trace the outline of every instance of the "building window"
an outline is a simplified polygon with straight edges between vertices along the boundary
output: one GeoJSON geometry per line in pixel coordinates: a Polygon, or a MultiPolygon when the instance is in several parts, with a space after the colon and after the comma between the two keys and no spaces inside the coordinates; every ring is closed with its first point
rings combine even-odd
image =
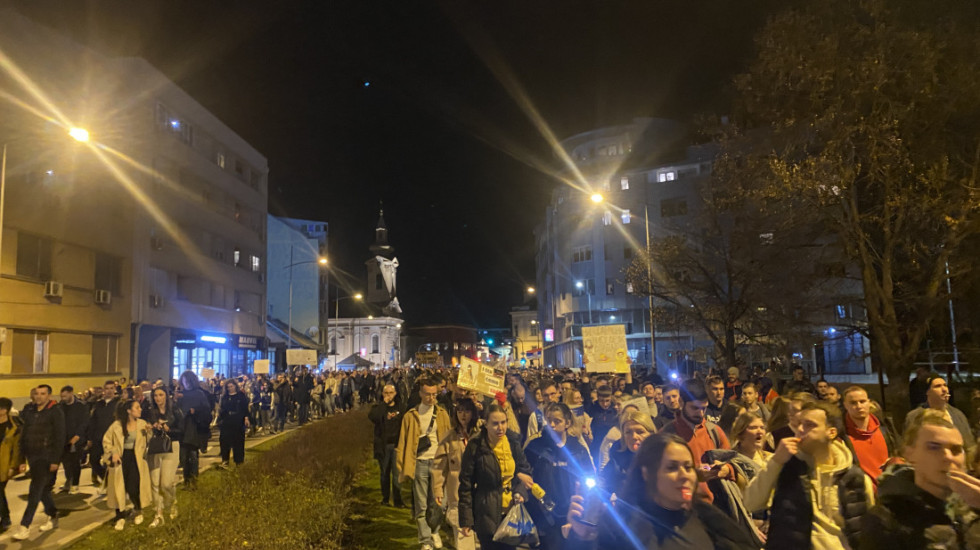
{"type": "Polygon", "coordinates": [[[627,209],[623,209],[621,217],[623,225],[624,224],[629,224],[631,221],[631,215],[629,210],[627,209]]]}
{"type": "Polygon", "coordinates": [[[634,292],[633,286],[631,282],[627,282],[626,285],[626,293],[629,294],[633,294],[634,292]]]}
{"type": "Polygon", "coordinates": [[[241,252],[240,248],[236,247],[234,248],[233,257],[234,264],[237,268],[241,266],[241,252]]]}
{"type": "Polygon", "coordinates": [[[120,280],[121,274],[120,263],[119,259],[109,255],[97,253],[95,259],[95,288],[101,290],[109,290],[113,294],[118,296],[121,292],[121,285],[120,280]]]}
{"type": "Polygon", "coordinates": [[[609,295],[614,295],[615,291],[615,286],[613,282],[607,280],[606,283],[606,294],[609,295]]]}
{"type": "Polygon", "coordinates": [[[661,216],[664,218],[680,216],[686,215],[688,213],[688,209],[686,200],[681,198],[673,198],[671,199],[665,199],[661,201],[661,216]]]}
{"type": "Polygon", "coordinates": [[[255,272],[259,272],[261,268],[261,261],[259,257],[254,255],[250,255],[250,261],[251,271],[255,272]]]}
{"type": "Polygon", "coordinates": [[[16,275],[46,281],[51,279],[52,245],[52,240],[47,238],[18,232],[17,250],[16,275]]]}
{"type": "Polygon", "coordinates": [[[216,155],[215,163],[221,168],[224,169],[226,165],[226,161],[224,153],[218,152],[216,155]]]}
{"type": "Polygon", "coordinates": [[[237,159],[234,162],[234,170],[237,175],[243,178],[245,177],[245,165],[241,160],[237,159]]]}
{"type": "Polygon", "coordinates": [[[572,250],[572,262],[574,263],[590,261],[592,260],[592,249],[591,245],[577,247],[572,250]]]}
{"type": "Polygon", "coordinates": [[[530,334],[533,338],[534,337],[538,336],[538,329],[537,324],[534,324],[530,326],[530,334]]]}
{"type": "Polygon", "coordinates": [[[611,225],[612,221],[612,213],[610,212],[605,212],[603,215],[603,226],[607,226],[611,225]]]}
{"type": "Polygon", "coordinates": [[[675,181],[677,175],[675,171],[667,171],[658,173],[658,182],[664,182],[675,181]]]}
{"type": "Polygon", "coordinates": [[[48,334],[34,331],[13,330],[11,374],[38,374],[48,372],[49,364],[48,334]]]}
{"type": "Polygon", "coordinates": [[[629,178],[624,176],[625,177],[621,177],[621,190],[629,190],[629,178]]]}
{"type": "Polygon", "coordinates": [[[836,310],[838,318],[842,319],[846,319],[847,317],[847,309],[845,305],[837,305],[836,310]]]}
{"type": "Polygon", "coordinates": [[[630,260],[633,258],[634,254],[633,248],[628,245],[624,245],[624,259],[626,260],[630,260]]]}
{"type": "Polygon", "coordinates": [[[773,244],[774,235],[771,231],[767,233],[763,233],[759,235],[760,240],[760,244],[769,245],[773,244]]]}
{"type": "Polygon", "coordinates": [[[379,353],[380,347],[380,339],[379,335],[372,335],[371,340],[372,353],[376,354],[379,353]]]}
{"type": "Polygon", "coordinates": [[[92,340],[92,373],[111,373],[117,371],[117,337],[113,336],[93,335],[92,340]]]}

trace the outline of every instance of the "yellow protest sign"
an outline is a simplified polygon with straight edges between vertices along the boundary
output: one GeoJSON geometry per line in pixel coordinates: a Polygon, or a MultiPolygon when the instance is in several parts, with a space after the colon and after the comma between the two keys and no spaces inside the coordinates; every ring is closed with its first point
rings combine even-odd
{"type": "Polygon", "coordinates": [[[504,392],[504,383],[505,371],[473,360],[463,356],[461,360],[457,385],[461,388],[474,391],[492,397],[500,392],[504,392]]]}
{"type": "Polygon", "coordinates": [[[617,325],[589,326],[582,328],[583,348],[583,361],[586,372],[603,372],[630,373],[630,362],[626,340],[625,325],[619,324],[617,325]]]}

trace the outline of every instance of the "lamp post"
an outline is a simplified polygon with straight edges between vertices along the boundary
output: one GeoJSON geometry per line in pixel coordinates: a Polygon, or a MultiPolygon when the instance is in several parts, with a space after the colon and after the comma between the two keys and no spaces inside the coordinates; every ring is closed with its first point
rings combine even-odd
{"type": "Polygon", "coordinates": [[[650,321],[651,368],[653,372],[657,372],[656,357],[656,325],[654,308],[653,291],[652,254],[650,248],[650,233],[649,224],[648,205],[644,203],[646,259],[648,276],[648,306],[650,321]]]}
{"type": "Polygon", "coordinates": [[[282,269],[289,269],[289,290],[288,313],[287,338],[286,349],[289,350],[293,341],[292,330],[292,316],[293,294],[293,267],[301,265],[313,264],[314,263],[324,266],[328,263],[326,257],[321,257],[316,260],[311,260],[293,263],[294,247],[290,244],[290,264],[282,269]]]}
{"type": "MultiPolygon", "coordinates": [[[[339,327],[339,304],[342,299],[351,299],[359,301],[364,297],[361,293],[355,293],[354,295],[343,297],[340,296],[340,286],[337,284],[337,297],[335,303],[335,327],[339,327]]],[[[336,354],[337,356],[336,343],[333,347],[332,354],[335,356],[334,369],[337,367],[336,354]]],[[[330,342],[329,333],[329,318],[328,321],[328,347],[330,342]]]]}
{"type": "MultiPolygon", "coordinates": [[[[0,273],[2,273],[2,237],[3,233],[5,192],[6,176],[7,153],[9,142],[5,142],[2,146],[2,153],[0,153],[0,273]]],[[[68,135],[76,141],[85,143],[89,141],[90,137],[88,130],[76,127],[68,129],[68,135]]]]}

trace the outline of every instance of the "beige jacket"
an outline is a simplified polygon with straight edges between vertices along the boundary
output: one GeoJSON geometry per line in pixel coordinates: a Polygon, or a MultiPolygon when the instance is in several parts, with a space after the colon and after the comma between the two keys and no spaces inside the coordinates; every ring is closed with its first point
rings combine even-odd
{"type": "MultiPolygon", "coordinates": [[[[841,550],[848,547],[842,528],[843,518],[839,513],[838,488],[834,480],[837,473],[850,467],[853,461],[852,453],[840,439],[834,441],[831,447],[832,464],[815,466],[814,459],[801,451],[796,455],[810,465],[810,494],[813,505],[813,517],[811,531],[811,549],[816,550],[841,550]]],[[[749,513],[764,510],[769,507],[783,465],[770,458],[766,464],[745,488],[743,494],[743,501],[749,513]]],[[[870,501],[868,507],[874,504],[874,490],[870,477],[864,476],[865,490],[870,501]]]]}
{"type": "MultiPolygon", "coordinates": [[[[149,467],[145,457],[147,445],[147,423],[140,418],[137,422],[136,438],[134,450],[140,477],[140,507],[149,509],[152,505],[152,497],[149,467]]],[[[110,509],[117,510],[124,509],[126,501],[125,483],[121,464],[107,468],[107,504],[110,509]]],[[[110,465],[112,454],[118,454],[121,458],[124,451],[125,438],[122,427],[119,421],[114,421],[103,436],[104,462],[110,465]]]]}
{"type": "MultiPolygon", "coordinates": [[[[451,508],[458,505],[459,476],[461,469],[461,461],[465,446],[464,440],[454,428],[447,434],[445,440],[440,440],[432,470],[432,477],[433,497],[440,499],[446,498],[442,505],[451,508]]],[[[475,427],[466,440],[470,441],[479,433],[483,424],[483,420],[478,420],[475,427]]]]}
{"type": "MultiPolygon", "coordinates": [[[[402,421],[398,444],[395,450],[400,484],[414,478],[416,466],[416,455],[419,439],[421,435],[420,418],[417,406],[406,412],[402,421]]],[[[451,429],[450,418],[445,409],[436,403],[435,407],[436,421],[436,435],[437,441],[443,442],[451,429]]],[[[436,455],[441,452],[437,447],[436,455]]]]}

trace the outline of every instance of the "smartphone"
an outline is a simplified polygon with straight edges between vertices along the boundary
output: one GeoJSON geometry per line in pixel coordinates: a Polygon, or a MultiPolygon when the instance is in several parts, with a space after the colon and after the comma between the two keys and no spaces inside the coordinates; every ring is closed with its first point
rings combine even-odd
{"type": "Polygon", "coordinates": [[[590,477],[585,479],[583,484],[580,484],[580,495],[585,498],[583,517],[579,521],[584,524],[595,528],[602,513],[603,505],[600,492],[595,479],[590,477]]]}

